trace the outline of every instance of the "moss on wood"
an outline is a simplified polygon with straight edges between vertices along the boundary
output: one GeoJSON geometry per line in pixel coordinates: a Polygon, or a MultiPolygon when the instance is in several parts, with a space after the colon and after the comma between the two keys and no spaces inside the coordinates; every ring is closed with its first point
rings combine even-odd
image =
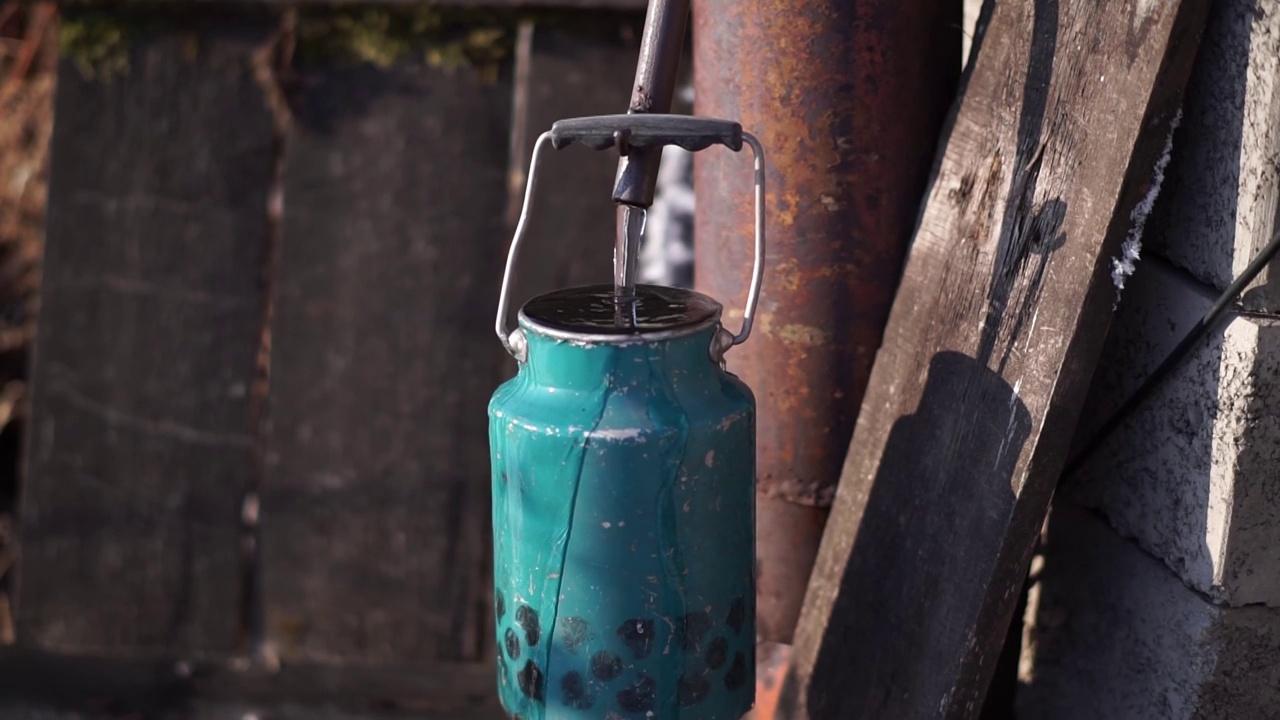
{"type": "MultiPolygon", "coordinates": [[[[525,20],[590,37],[638,37],[642,15],[637,12],[570,9],[468,8],[425,4],[412,6],[353,5],[349,6],[298,6],[295,30],[297,60],[312,65],[340,62],[367,63],[384,68],[405,60],[420,60],[434,67],[451,68],[469,66],[492,72],[513,53],[517,27],[525,20]]],[[[157,32],[197,32],[206,8],[175,3],[123,2],[108,0],[67,0],[59,31],[59,52],[88,77],[108,78],[128,72],[131,46],[157,32]]],[[[217,7],[224,14],[228,7],[217,7]]]]}
{"type": "Polygon", "coordinates": [[[337,61],[366,62],[383,68],[415,56],[437,67],[480,66],[495,65],[511,54],[518,18],[511,12],[419,6],[404,8],[372,7],[359,6],[336,8],[301,8],[296,28],[297,58],[307,64],[337,61]]]}
{"type": "Polygon", "coordinates": [[[138,30],[132,18],[100,10],[86,10],[78,8],[69,12],[65,12],[59,24],[58,47],[59,56],[71,62],[86,77],[99,77],[105,79],[125,73],[129,70],[129,48],[138,30]]]}

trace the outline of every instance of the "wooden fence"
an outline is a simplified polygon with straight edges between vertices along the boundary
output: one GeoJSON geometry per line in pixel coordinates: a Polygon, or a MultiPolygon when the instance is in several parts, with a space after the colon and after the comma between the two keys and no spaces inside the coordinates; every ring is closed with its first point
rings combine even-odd
{"type": "MultiPolygon", "coordinates": [[[[196,6],[108,11],[70,6],[63,15],[44,271],[21,521],[21,559],[15,620],[18,644],[58,653],[202,658],[259,657],[268,662],[477,666],[491,653],[486,402],[512,368],[490,328],[511,225],[510,197],[521,189],[532,140],[557,117],[624,111],[635,69],[643,4],[606,10],[277,9],[196,6]]],[[[553,157],[519,280],[519,295],[610,277],[613,159],[573,148],[553,157]]]]}

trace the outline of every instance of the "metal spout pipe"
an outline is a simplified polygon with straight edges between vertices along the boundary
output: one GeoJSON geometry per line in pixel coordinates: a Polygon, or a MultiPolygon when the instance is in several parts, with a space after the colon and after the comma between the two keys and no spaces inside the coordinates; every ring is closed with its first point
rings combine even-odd
{"type": "MultiPolygon", "coordinates": [[[[690,0],[649,0],[641,42],[638,64],[628,109],[628,113],[667,113],[671,109],[690,10],[690,0]]],[[[613,196],[616,203],[647,209],[653,203],[662,148],[633,148],[620,159],[613,196]]]]}

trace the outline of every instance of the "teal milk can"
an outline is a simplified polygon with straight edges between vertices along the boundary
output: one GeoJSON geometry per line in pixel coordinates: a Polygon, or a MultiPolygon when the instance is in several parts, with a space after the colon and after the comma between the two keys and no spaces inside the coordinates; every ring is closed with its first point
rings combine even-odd
{"type": "Polygon", "coordinates": [[[498,388],[489,406],[492,478],[497,676],[501,701],[510,717],[525,720],[656,718],[663,720],[737,720],[753,706],[755,681],[754,502],[756,404],[749,388],[725,369],[724,352],[748,338],[763,273],[763,160],[759,142],[733,122],[667,115],[625,115],[559,120],[535,145],[521,217],[509,253],[496,325],[499,338],[518,363],[518,373],[498,388]],[[538,159],[548,144],[559,149],[573,141],[597,148],[676,144],[696,151],[718,143],[736,151],[748,143],[756,154],[756,258],[742,329],[736,334],[722,327],[722,304],[696,291],[639,284],[630,296],[619,296],[614,285],[560,289],[531,299],[520,309],[516,330],[506,329],[508,290],[534,192],[538,159]]]}

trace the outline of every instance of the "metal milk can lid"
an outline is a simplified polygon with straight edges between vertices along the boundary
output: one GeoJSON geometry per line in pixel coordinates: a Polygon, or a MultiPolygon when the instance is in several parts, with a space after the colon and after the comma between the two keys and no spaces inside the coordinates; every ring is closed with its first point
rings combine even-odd
{"type": "Polygon", "coordinates": [[[596,285],[555,290],[536,297],[527,302],[520,311],[520,322],[534,331],[554,338],[603,343],[624,343],[638,340],[651,341],[681,337],[697,333],[717,324],[722,312],[722,305],[704,294],[680,288],[641,284],[636,286],[634,300],[618,301],[612,285],[596,285]]]}

